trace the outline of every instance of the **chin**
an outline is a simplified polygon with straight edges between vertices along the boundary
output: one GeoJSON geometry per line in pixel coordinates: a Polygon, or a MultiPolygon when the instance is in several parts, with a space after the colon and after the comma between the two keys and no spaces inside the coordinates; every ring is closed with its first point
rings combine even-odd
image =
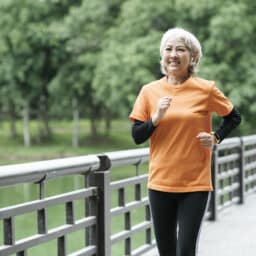
{"type": "Polygon", "coordinates": [[[179,72],[179,68],[177,68],[171,67],[173,68],[168,68],[167,71],[168,74],[170,74],[174,73],[179,72]]]}

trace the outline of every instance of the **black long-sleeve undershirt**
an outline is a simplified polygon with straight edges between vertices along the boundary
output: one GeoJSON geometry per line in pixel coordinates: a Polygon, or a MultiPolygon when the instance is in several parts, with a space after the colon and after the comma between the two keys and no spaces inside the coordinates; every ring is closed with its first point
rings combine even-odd
{"type": "MultiPolygon", "coordinates": [[[[220,142],[225,138],[226,138],[229,133],[236,127],[240,124],[241,120],[241,116],[239,111],[235,108],[233,108],[231,112],[227,115],[223,117],[223,121],[219,128],[218,127],[216,131],[215,132],[216,137],[218,138],[220,142]]],[[[152,134],[157,127],[154,126],[151,119],[147,120],[149,121],[144,122],[139,120],[135,120],[132,126],[132,136],[136,144],[140,144],[146,141],[152,134]]]]}
{"type": "Polygon", "coordinates": [[[136,144],[140,144],[146,141],[151,135],[156,128],[156,126],[154,126],[151,119],[149,119],[149,120],[145,122],[137,120],[136,119],[132,126],[132,136],[136,144]]]}
{"type": "Polygon", "coordinates": [[[225,138],[226,138],[231,131],[241,123],[241,116],[239,111],[235,108],[233,108],[231,112],[226,116],[223,117],[223,121],[219,128],[217,128],[217,130],[215,132],[216,137],[220,140],[220,142],[225,138]]]}

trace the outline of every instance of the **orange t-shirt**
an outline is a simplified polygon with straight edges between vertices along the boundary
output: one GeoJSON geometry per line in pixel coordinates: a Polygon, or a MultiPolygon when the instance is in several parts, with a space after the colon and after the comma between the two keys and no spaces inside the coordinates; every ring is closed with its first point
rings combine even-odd
{"type": "Polygon", "coordinates": [[[212,191],[211,172],[211,151],[201,146],[197,136],[201,131],[210,132],[212,128],[211,118],[212,112],[216,112],[220,116],[225,116],[231,112],[233,105],[215,85],[214,82],[195,77],[191,77],[182,84],[174,86],[168,84],[166,77],[143,86],[137,98],[130,116],[130,120],[148,121],[156,111],[157,105],[159,98],[166,96],[172,97],[171,104],[164,116],[150,138],[150,158],[149,169],[148,188],[161,191],[171,192],[212,191]]]}

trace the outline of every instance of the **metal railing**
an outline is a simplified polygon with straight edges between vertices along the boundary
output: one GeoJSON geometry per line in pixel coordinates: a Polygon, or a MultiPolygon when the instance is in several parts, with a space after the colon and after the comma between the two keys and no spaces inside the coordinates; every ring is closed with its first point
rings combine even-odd
{"type": "MultiPolygon", "coordinates": [[[[37,162],[25,164],[10,165],[0,167],[0,186],[9,189],[18,184],[29,183],[34,183],[38,185],[38,199],[23,203],[11,205],[0,209],[0,219],[2,223],[3,243],[0,247],[0,256],[16,254],[18,256],[30,255],[30,248],[40,245],[53,240],[57,242],[56,248],[58,256],[107,255],[105,256],[141,255],[155,247],[152,229],[151,217],[146,188],[147,176],[146,172],[149,155],[149,148],[143,148],[102,154],[37,162]],[[84,177],[84,187],[73,191],[46,197],[45,186],[49,180],[57,179],[64,176],[77,176],[84,177]],[[16,230],[15,219],[19,216],[28,213],[35,213],[37,229],[34,234],[17,240],[15,234],[16,230]],[[49,228],[49,221],[48,208],[58,205],[64,206],[65,223],[53,228],[49,228]],[[69,234],[78,230],[84,232],[84,244],[83,248],[68,253],[67,246],[67,238],[69,234]],[[84,200],[84,215],[77,220],[75,213],[75,204],[76,200],[84,200]],[[111,175],[115,172],[120,175],[126,167],[130,173],[135,174],[124,178],[114,179],[111,175]],[[118,244],[117,250],[113,249],[118,244]]],[[[216,221],[219,211],[235,203],[244,203],[246,195],[256,191],[256,135],[243,137],[227,139],[215,147],[213,153],[212,176],[215,189],[212,193],[209,207],[206,217],[216,221]]],[[[53,251],[46,255],[54,255],[53,251]]]]}

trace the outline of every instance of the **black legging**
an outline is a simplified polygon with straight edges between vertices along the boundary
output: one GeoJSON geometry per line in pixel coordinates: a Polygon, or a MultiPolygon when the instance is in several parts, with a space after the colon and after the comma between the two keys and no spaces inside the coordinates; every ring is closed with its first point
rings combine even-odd
{"type": "Polygon", "coordinates": [[[200,228],[207,204],[209,192],[170,193],[157,191],[153,190],[149,190],[149,200],[153,219],[155,234],[158,250],[161,256],[196,256],[196,249],[200,228]]]}

